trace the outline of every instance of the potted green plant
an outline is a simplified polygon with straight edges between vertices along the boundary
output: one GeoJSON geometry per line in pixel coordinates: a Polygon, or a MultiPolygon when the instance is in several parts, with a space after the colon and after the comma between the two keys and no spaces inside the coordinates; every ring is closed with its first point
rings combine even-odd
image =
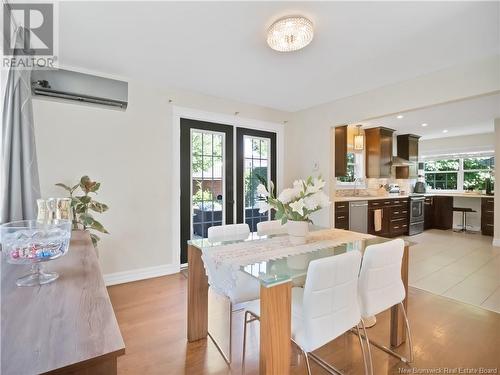
{"type": "Polygon", "coordinates": [[[94,247],[97,247],[97,244],[100,238],[97,234],[90,232],[91,229],[101,233],[109,234],[102,224],[94,218],[91,212],[102,213],[108,210],[110,208],[105,204],[97,201],[93,199],[93,195],[97,194],[101,184],[99,182],[93,181],[86,175],[81,177],[80,182],[71,187],[68,186],[62,183],[55,184],[68,192],[71,199],[73,229],[78,229],[89,230],[94,247]],[[76,195],[77,190],[80,190],[81,195],[76,195]]]}

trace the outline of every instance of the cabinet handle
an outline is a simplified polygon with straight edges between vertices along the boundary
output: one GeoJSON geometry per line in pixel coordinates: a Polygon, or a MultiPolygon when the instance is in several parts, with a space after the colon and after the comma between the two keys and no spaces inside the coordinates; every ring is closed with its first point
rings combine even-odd
{"type": "Polygon", "coordinates": [[[338,205],[337,208],[343,208],[346,206],[344,205],[340,206],[342,205],[338,205]]]}
{"type": "Polygon", "coordinates": [[[406,211],[402,211],[403,214],[405,214],[409,211],[404,210],[406,211]]]}
{"type": "Polygon", "coordinates": [[[494,213],[494,211],[492,210],[486,210],[487,213],[494,213]]]}
{"type": "Polygon", "coordinates": [[[485,225],[493,227],[495,225],[491,224],[487,224],[485,225]]]}
{"type": "Polygon", "coordinates": [[[388,201],[385,201],[384,204],[390,204],[392,202],[388,201]]]}
{"type": "Polygon", "coordinates": [[[392,213],[396,215],[400,213],[399,211],[395,211],[392,213]]]}
{"type": "Polygon", "coordinates": [[[399,226],[394,226],[393,229],[399,229],[399,226]]]}
{"type": "Polygon", "coordinates": [[[346,217],[344,216],[338,216],[337,219],[343,219],[346,217]]]}
{"type": "Polygon", "coordinates": [[[403,227],[403,228],[408,226],[405,224],[401,226],[403,227]]]}
{"type": "Polygon", "coordinates": [[[377,206],[381,203],[375,202],[371,204],[375,205],[373,206],[377,206]]]}

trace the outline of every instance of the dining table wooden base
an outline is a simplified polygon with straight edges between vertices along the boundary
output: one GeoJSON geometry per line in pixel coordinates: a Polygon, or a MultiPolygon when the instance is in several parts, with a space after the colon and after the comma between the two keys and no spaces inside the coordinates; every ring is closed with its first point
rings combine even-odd
{"type": "Polygon", "coordinates": [[[271,287],[261,286],[260,291],[260,358],[259,365],[260,369],[259,373],[263,375],[272,375],[277,374],[284,375],[288,375],[290,371],[291,345],[291,290],[292,284],[290,281],[271,287]]]}
{"type": "MultiPolygon", "coordinates": [[[[260,375],[285,375],[290,373],[291,343],[291,281],[286,281],[280,284],[275,284],[269,287],[261,284],[260,293],[260,307],[261,311],[260,324],[260,375]]],[[[207,337],[208,312],[208,281],[201,256],[203,252],[197,246],[188,245],[188,275],[187,338],[190,343],[207,337]]],[[[406,334],[403,314],[400,307],[396,306],[391,309],[390,336],[390,343],[392,347],[397,347],[406,342],[406,334]]],[[[403,303],[406,309],[408,296],[408,278],[409,246],[406,242],[402,263],[401,274],[406,293],[403,303]]]]}

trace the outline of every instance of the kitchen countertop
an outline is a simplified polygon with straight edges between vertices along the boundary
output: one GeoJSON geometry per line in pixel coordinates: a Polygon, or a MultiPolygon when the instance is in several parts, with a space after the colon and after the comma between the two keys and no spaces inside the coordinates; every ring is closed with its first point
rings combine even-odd
{"type": "MultiPolygon", "coordinates": [[[[369,200],[390,199],[405,198],[409,198],[408,194],[403,195],[393,194],[387,194],[389,195],[377,196],[338,196],[334,197],[333,201],[336,202],[361,201],[369,200]]],[[[428,196],[444,196],[466,198],[494,198],[494,196],[490,195],[470,193],[436,193],[426,193],[421,195],[428,196]]]]}

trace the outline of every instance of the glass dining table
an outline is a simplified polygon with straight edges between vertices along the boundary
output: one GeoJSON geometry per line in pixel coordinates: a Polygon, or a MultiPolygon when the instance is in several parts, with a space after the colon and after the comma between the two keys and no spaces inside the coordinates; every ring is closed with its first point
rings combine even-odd
{"type": "MultiPolygon", "coordinates": [[[[387,242],[391,239],[373,236],[367,236],[361,239],[359,233],[336,229],[321,232],[329,234],[341,233],[346,240],[340,244],[327,247],[322,247],[302,254],[287,256],[278,259],[266,260],[252,263],[241,266],[240,270],[260,281],[260,374],[289,374],[290,370],[291,332],[291,292],[292,284],[306,277],[309,263],[313,260],[331,256],[335,256],[350,251],[359,251],[363,254],[368,246],[387,242]]],[[[211,242],[206,239],[196,239],[188,242],[188,285],[187,338],[190,343],[207,337],[208,325],[208,291],[209,283],[202,257],[203,252],[222,245],[248,244],[249,241],[270,241],[277,236],[259,237],[255,233],[251,233],[248,239],[241,241],[211,242]]],[[[405,342],[406,336],[402,311],[397,305],[391,309],[390,335],[390,347],[397,347],[405,342]]],[[[402,279],[408,293],[408,257],[409,245],[406,241],[401,271],[402,279]]],[[[406,308],[407,296],[403,302],[406,308]]]]}

